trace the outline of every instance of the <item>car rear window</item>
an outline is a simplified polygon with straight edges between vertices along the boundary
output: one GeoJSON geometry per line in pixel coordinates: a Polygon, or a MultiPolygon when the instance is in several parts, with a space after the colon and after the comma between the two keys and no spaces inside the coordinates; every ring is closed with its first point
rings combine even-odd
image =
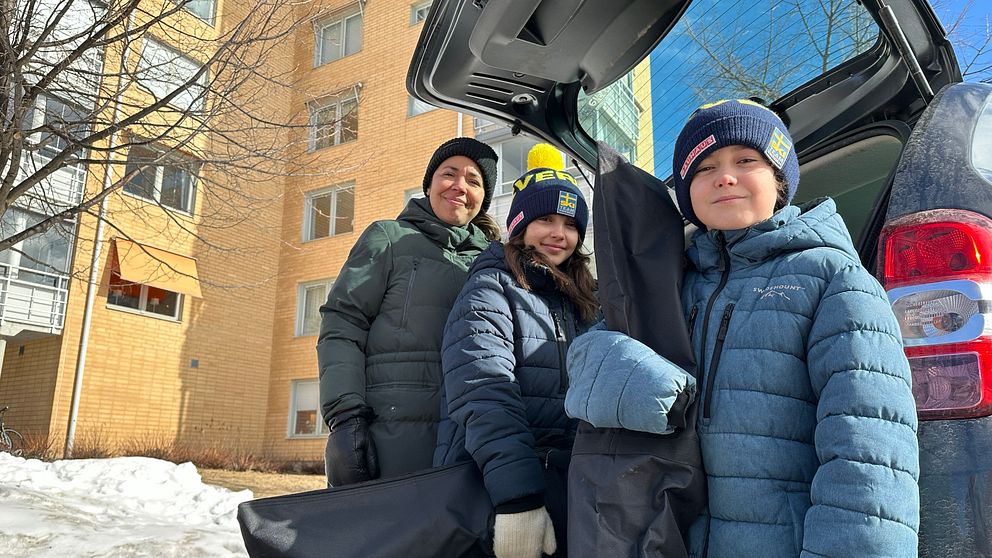
{"type": "Polygon", "coordinates": [[[873,47],[878,39],[878,26],[862,6],[852,0],[696,0],[669,35],[628,75],[591,96],[580,96],[578,110],[581,126],[593,138],[607,142],[642,168],[663,179],[671,176],[671,160],[674,141],[688,115],[701,104],[718,99],[757,97],[769,104],[805,83],[873,47]]]}
{"type": "Polygon", "coordinates": [[[973,135],[972,158],[972,162],[977,171],[988,181],[992,183],[992,99],[985,106],[979,118],[973,135]]]}

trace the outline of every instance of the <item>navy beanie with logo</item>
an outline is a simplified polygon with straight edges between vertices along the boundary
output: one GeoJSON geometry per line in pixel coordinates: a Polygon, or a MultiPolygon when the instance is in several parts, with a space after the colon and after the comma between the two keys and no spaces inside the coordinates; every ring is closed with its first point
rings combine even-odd
{"type": "Polygon", "coordinates": [[[523,233],[529,223],[535,219],[552,214],[558,214],[574,218],[579,234],[579,244],[584,239],[588,218],[588,208],[583,195],[577,186],[574,178],[567,172],[547,167],[539,167],[526,171],[513,185],[514,193],[506,223],[509,238],[523,233]]]}
{"type": "Polygon", "coordinates": [[[488,145],[473,138],[463,137],[457,137],[443,143],[435,150],[430,161],[427,166],[423,182],[423,190],[426,197],[436,169],[447,159],[454,156],[464,156],[474,161],[481,171],[483,179],[484,195],[480,210],[481,214],[487,212],[492,198],[497,178],[497,165],[498,157],[493,149],[488,145]]]}
{"type": "Polygon", "coordinates": [[[701,106],[692,113],[679,135],[675,145],[673,164],[673,180],[679,207],[684,217],[701,228],[705,228],[693,211],[689,190],[693,176],[700,162],[709,154],[718,149],[733,145],[741,145],[752,148],[763,154],[770,164],[784,176],[787,184],[786,204],[792,201],[799,183],[799,164],[792,140],[787,128],[779,117],[768,108],[749,100],[723,100],[701,106]]]}

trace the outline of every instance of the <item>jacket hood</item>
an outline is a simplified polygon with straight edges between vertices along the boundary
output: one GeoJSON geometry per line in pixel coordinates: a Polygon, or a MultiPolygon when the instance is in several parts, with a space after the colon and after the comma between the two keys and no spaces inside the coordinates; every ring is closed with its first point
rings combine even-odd
{"type": "Polygon", "coordinates": [[[484,269],[497,269],[503,271],[509,272],[509,268],[506,262],[504,246],[500,241],[492,241],[485,250],[482,251],[470,267],[469,274],[473,274],[484,269]]]}
{"type": "Polygon", "coordinates": [[[441,220],[434,214],[428,198],[412,198],[397,218],[398,221],[410,223],[425,235],[440,246],[457,251],[462,251],[468,248],[485,249],[487,242],[485,235],[481,229],[470,223],[464,226],[451,225],[441,220]]]}
{"type": "Polygon", "coordinates": [[[821,198],[797,207],[790,205],[778,211],[769,219],[744,229],[729,231],[699,231],[693,237],[687,252],[688,259],[700,272],[719,267],[721,245],[727,245],[731,265],[752,265],[783,254],[819,247],[829,247],[837,249],[859,260],[846,226],[836,209],[834,201],[829,198],[821,198]]]}

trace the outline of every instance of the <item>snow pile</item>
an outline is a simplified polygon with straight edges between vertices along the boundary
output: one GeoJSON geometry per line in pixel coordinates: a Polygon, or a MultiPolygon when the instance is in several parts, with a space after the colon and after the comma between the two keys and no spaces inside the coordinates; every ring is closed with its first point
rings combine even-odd
{"type": "Polygon", "coordinates": [[[189,462],[179,465],[157,459],[138,457],[55,461],[51,463],[20,458],[0,452],[0,556],[65,558],[75,556],[166,557],[215,557],[246,556],[236,517],[237,504],[252,498],[250,490],[235,492],[203,484],[195,466],[189,462]]]}

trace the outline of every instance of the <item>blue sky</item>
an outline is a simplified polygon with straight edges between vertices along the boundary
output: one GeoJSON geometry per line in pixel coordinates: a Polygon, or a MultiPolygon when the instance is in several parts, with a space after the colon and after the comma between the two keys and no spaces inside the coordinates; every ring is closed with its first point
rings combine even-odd
{"type": "MultiPolygon", "coordinates": [[[[992,6],[989,0],[931,0],[938,17],[946,28],[950,27],[961,13],[965,11],[965,16],[956,32],[951,36],[951,40],[954,45],[959,62],[962,66],[974,57],[973,48],[980,42],[987,32],[987,25],[992,24],[992,6]],[[972,43],[970,49],[968,43],[972,43]]],[[[966,79],[974,81],[992,78],[992,71],[987,71],[975,76],[966,76],[966,79]]],[[[979,61],[979,65],[987,66],[992,63],[992,52],[987,52],[979,61]]]]}

